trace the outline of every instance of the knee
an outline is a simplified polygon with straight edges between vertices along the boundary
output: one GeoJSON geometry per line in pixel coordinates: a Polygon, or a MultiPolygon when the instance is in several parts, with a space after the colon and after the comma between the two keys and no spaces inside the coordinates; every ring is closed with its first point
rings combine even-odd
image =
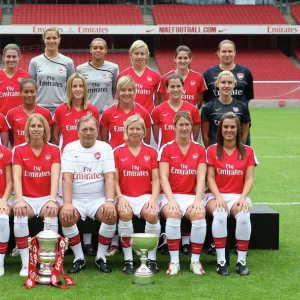
{"type": "Polygon", "coordinates": [[[200,212],[202,213],[190,213],[190,218],[191,222],[195,220],[198,220],[205,219],[205,212],[200,212]]]}
{"type": "Polygon", "coordinates": [[[115,225],[117,222],[117,216],[111,216],[111,218],[103,220],[104,223],[108,225],[115,225]]]}
{"type": "Polygon", "coordinates": [[[235,217],[237,223],[246,223],[250,222],[250,213],[251,212],[241,211],[237,213],[235,217]]]}
{"type": "Polygon", "coordinates": [[[143,216],[145,220],[146,221],[151,224],[156,224],[158,221],[158,214],[154,212],[148,212],[143,215],[143,216]]]}
{"type": "Polygon", "coordinates": [[[128,212],[121,212],[117,213],[119,214],[119,219],[124,222],[127,222],[132,220],[133,216],[132,212],[130,211],[126,211],[128,212]]]}
{"type": "Polygon", "coordinates": [[[6,228],[5,227],[9,226],[9,216],[6,214],[1,214],[0,217],[0,232],[4,232],[2,231],[6,228]]]}
{"type": "Polygon", "coordinates": [[[228,214],[227,211],[223,210],[215,210],[213,213],[213,218],[214,216],[213,221],[214,221],[222,223],[227,223],[228,214]]]}

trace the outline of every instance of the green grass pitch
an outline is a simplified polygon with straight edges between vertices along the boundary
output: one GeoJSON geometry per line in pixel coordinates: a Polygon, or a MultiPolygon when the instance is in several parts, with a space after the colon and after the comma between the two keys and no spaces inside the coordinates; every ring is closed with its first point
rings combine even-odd
{"type": "MultiPolygon", "coordinates": [[[[300,239],[299,234],[300,222],[300,108],[251,108],[252,126],[251,131],[252,143],[260,164],[256,169],[255,186],[251,194],[252,202],[257,203],[269,203],[271,207],[280,213],[280,251],[250,250],[248,260],[250,275],[246,277],[241,277],[235,273],[234,267],[236,258],[232,253],[230,268],[231,274],[227,277],[222,277],[215,272],[216,266],[215,257],[210,256],[204,251],[201,258],[206,273],[203,277],[194,275],[189,270],[189,257],[181,257],[181,270],[178,275],[172,277],[165,274],[169,258],[158,254],[158,262],[161,270],[155,277],[155,285],[148,287],[142,287],[134,286],[131,282],[132,277],[124,274],[120,271],[122,267],[122,256],[119,254],[109,259],[113,270],[113,274],[101,274],[94,265],[93,259],[89,258],[86,269],[74,276],[77,285],[65,291],[52,287],[37,286],[35,289],[29,290],[22,286],[23,279],[19,277],[20,263],[20,258],[6,258],[5,267],[5,276],[0,278],[0,299],[24,300],[29,299],[102,299],[106,300],[117,299],[123,300],[132,299],[146,300],[151,299],[244,299],[300,299],[300,239]]],[[[73,257],[67,256],[65,264],[65,270],[69,265],[73,257]]]]}

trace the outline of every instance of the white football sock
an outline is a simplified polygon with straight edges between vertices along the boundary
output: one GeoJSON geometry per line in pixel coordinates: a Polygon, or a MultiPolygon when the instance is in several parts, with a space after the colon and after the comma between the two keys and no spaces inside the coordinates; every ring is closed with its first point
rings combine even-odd
{"type": "Polygon", "coordinates": [[[80,259],[84,260],[84,256],[80,240],[80,237],[78,229],[77,224],[72,225],[74,226],[68,227],[62,227],[62,231],[64,236],[69,239],[69,244],[75,256],[74,261],[78,260],[76,259],[80,259]]]}
{"type": "MultiPolygon", "coordinates": [[[[201,220],[196,220],[192,221],[191,234],[190,239],[192,244],[193,243],[198,244],[202,246],[205,240],[207,224],[206,223],[206,219],[199,219],[201,220]]],[[[191,262],[199,262],[200,260],[200,254],[191,253],[191,262]]]]}
{"type": "Polygon", "coordinates": [[[179,245],[181,237],[181,219],[167,218],[165,229],[166,234],[168,239],[168,245],[170,256],[170,261],[173,263],[179,263],[179,245]],[[171,244],[175,243],[176,244],[175,248],[177,249],[175,250],[171,250],[172,248],[171,244]]]}
{"type": "Polygon", "coordinates": [[[27,240],[23,242],[23,245],[18,245],[18,246],[22,262],[22,266],[26,267],[27,265],[28,267],[29,259],[29,254],[28,241],[29,234],[28,221],[28,217],[16,217],[15,215],[14,220],[14,234],[16,238],[18,244],[18,238],[24,238],[24,236],[27,240]]]}
{"type": "MultiPolygon", "coordinates": [[[[161,230],[161,226],[159,221],[155,224],[151,224],[146,221],[145,229],[145,233],[149,233],[154,234],[158,236],[160,235],[161,230]]],[[[149,251],[148,252],[148,259],[155,260],[156,260],[156,256],[157,248],[154,249],[149,251]]]]}
{"type": "MultiPolygon", "coordinates": [[[[118,225],[118,232],[120,236],[121,242],[123,239],[128,241],[128,239],[131,235],[134,232],[133,227],[132,220],[125,222],[121,220],[119,220],[118,225]]],[[[133,260],[133,258],[132,247],[123,247],[124,245],[122,242],[121,243],[124,256],[124,260],[133,260]]]]}
{"type": "Polygon", "coordinates": [[[102,222],[102,223],[99,229],[98,238],[98,247],[97,251],[96,260],[100,259],[98,258],[102,258],[105,260],[106,251],[109,246],[114,235],[116,230],[116,224],[112,225],[109,225],[102,222]]]}
{"type": "MultiPolygon", "coordinates": [[[[1,252],[6,252],[10,234],[9,217],[9,216],[5,214],[1,214],[0,217],[0,243],[5,244],[1,252]]],[[[0,254],[0,265],[4,265],[4,261],[5,253],[1,253],[3,254],[0,254]]]]}

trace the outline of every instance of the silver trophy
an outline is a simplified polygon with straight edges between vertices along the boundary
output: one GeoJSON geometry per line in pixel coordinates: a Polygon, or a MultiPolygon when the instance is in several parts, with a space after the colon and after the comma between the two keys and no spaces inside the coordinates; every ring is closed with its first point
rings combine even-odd
{"type": "MultiPolygon", "coordinates": [[[[40,264],[40,268],[37,273],[36,282],[43,285],[51,285],[51,272],[56,261],[57,256],[57,252],[60,235],[56,232],[50,230],[50,226],[49,222],[45,222],[44,230],[38,233],[36,237],[39,245],[38,262],[40,264]]],[[[65,251],[68,247],[68,239],[65,239],[65,251]]],[[[31,243],[32,239],[30,237],[28,240],[29,249],[31,247],[31,243]]]]}
{"type": "MultiPolygon", "coordinates": [[[[146,264],[148,259],[147,256],[148,251],[150,251],[160,247],[165,244],[166,240],[162,243],[163,244],[158,247],[159,239],[164,233],[159,236],[155,234],[145,233],[136,233],[130,235],[130,243],[134,251],[139,255],[140,255],[141,265],[135,272],[133,282],[133,284],[140,285],[150,285],[154,284],[153,274],[146,264]]],[[[124,237],[126,234],[123,235],[124,237]]]]}

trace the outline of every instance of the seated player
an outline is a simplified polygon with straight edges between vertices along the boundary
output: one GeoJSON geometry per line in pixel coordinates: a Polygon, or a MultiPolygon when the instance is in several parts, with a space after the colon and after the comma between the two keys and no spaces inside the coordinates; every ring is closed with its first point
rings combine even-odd
{"type": "Polygon", "coordinates": [[[117,216],[114,202],[115,192],[114,178],[115,166],[112,148],[106,143],[97,140],[99,133],[98,122],[92,115],[87,115],[78,120],[77,127],[79,140],[69,143],[64,149],[62,157],[62,177],[63,199],[63,205],[60,211],[60,219],[63,235],[69,239],[69,244],[74,254],[75,258],[69,269],[69,273],[79,273],[86,263],[81,245],[80,236],[77,225],[80,218],[84,220],[88,217],[97,220],[102,223],[99,230],[98,241],[98,248],[95,262],[101,272],[110,273],[111,269],[105,258],[106,251],[116,230],[117,216]]]}
{"type": "Polygon", "coordinates": [[[204,199],[207,213],[213,215],[212,233],[217,253],[217,273],[224,276],[229,274],[225,256],[225,250],[227,235],[227,219],[229,214],[236,218],[236,234],[238,258],[237,259],[236,272],[241,275],[248,275],[249,271],[246,262],[246,258],[251,231],[250,214],[251,202],[248,196],[253,186],[254,180],[254,171],[255,167],[258,163],[252,148],[241,143],[241,128],[239,119],[232,111],[224,114],[220,121],[217,137],[217,144],[210,146],[207,150],[207,159],[208,167],[207,178],[209,190],[204,199]]]}
{"type": "MultiPolygon", "coordinates": [[[[158,217],[157,200],[160,190],[157,157],[157,153],[155,149],[142,142],[146,134],[146,129],[144,121],[139,115],[135,115],[128,118],[124,125],[124,139],[126,143],[116,148],[114,151],[116,167],[116,191],[118,202],[117,206],[119,218],[118,229],[124,254],[124,266],[123,271],[127,274],[133,274],[134,270],[132,249],[129,236],[133,233],[133,226],[132,221],[133,215],[146,220],[145,232],[159,235],[161,228],[158,217]]],[[[148,266],[153,273],[159,272],[156,261],[156,249],[148,252],[148,266]]]]}
{"type": "Polygon", "coordinates": [[[50,223],[50,229],[57,232],[58,230],[58,214],[59,206],[57,199],[60,169],[60,152],[58,147],[48,142],[50,138],[50,129],[47,121],[42,115],[36,114],[32,114],[27,120],[24,131],[25,137],[27,142],[15,147],[13,153],[13,179],[15,198],[13,207],[14,219],[14,232],[18,249],[19,249],[22,262],[22,268],[20,272],[20,276],[28,276],[28,270],[29,255],[28,242],[29,230],[28,227],[28,219],[38,216],[42,218],[47,219],[50,223]]]}
{"type": "Polygon", "coordinates": [[[181,235],[181,220],[183,216],[192,223],[190,240],[191,246],[191,260],[190,269],[194,274],[203,275],[204,271],[200,262],[200,256],[205,238],[206,234],[206,227],[205,210],[202,204],[202,197],[204,192],[205,186],[206,164],[205,159],[205,151],[204,147],[190,139],[193,124],[191,116],[187,111],[180,111],[175,115],[173,124],[175,132],[175,140],[164,145],[161,149],[158,156],[160,179],[161,184],[164,194],[159,197],[159,206],[162,215],[166,220],[166,227],[165,231],[168,238],[168,247],[170,255],[170,261],[167,274],[171,275],[175,275],[180,271],[179,258],[179,251],[181,235]]]}
{"type": "Polygon", "coordinates": [[[9,217],[11,210],[9,203],[9,198],[12,192],[13,187],[12,172],[12,155],[11,151],[4,146],[0,145],[0,233],[1,231],[0,238],[0,277],[4,275],[4,260],[8,245],[10,234],[9,217]]]}

